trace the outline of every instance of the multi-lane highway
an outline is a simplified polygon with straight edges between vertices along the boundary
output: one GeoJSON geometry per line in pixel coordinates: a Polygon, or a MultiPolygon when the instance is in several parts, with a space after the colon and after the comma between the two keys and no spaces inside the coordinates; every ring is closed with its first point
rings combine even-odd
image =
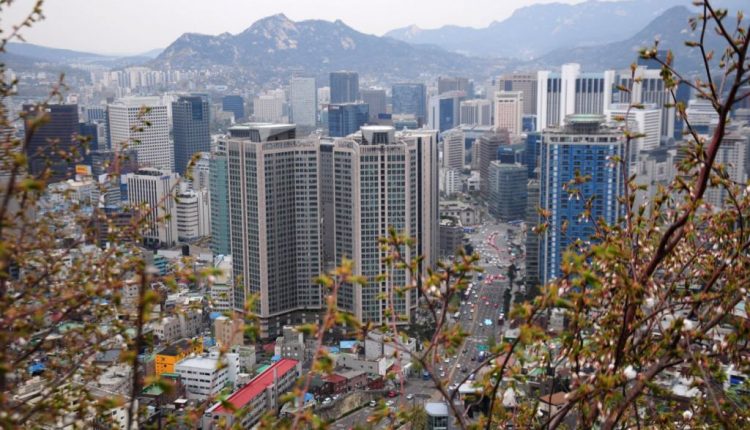
{"type": "MultiPolygon", "coordinates": [[[[501,223],[483,225],[467,236],[481,257],[480,265],[485,269],[481,276],[475,277],[471,291],[462,302],[459,311],[460,315],[456,321],[469,336],[454,357],[446,357],[438,370],[445,373],[445,377],[454,388],[475,371],[480,363],[478,355],[481,349],[486,348],[492,338],[499,342],[507,325],[498,326],[498,319],[503,310],[504,294],[509,285],[507,277],[507,267],[512,261],[519,267],[521,258],[514,258],[508,250],[511,238],[507,237],[509,229],[520,238],[520,227],[501,223]]],[[[434,400],[440,397],[437,392],[433,396],[434,400]]]]}
{"type": "MultiPolygon", "coordinates": [[[[510,229],[520,240],[521,232],[520,226],[512,226],[505,223],[487,223],[467,235],[472,245],[481,258],[479,265],[484,268],[481,278],[475,277],[471,291],[462,301],[459,310],[460,316],[453,322],[461,325],[462,329],[469,334],[463,346],[452,357],[442,353],[443,361],[437,365],[436,372],[448,385],[456,387],[474,372],[479,365],[478,357],[480,349],[487,345],[491,336],[499,342],[508,323],[498,326],[498,318],[503,309],[504,294],[509,285],[507,277],[507,266],[512,262],[522,271],[523,259],[518,257],[514,258],[508,250],[512,238],[507,236],[510,229]]],[[[424,381],[420,377],[407,379],[404,394],[391,400],[397,405],[421,404],[429,400],[441,400],[441,396],[431,381],[424,381]]],[[[378,427],[367,425],[367,418],[376,409],[368,406],[334,423],[334,428],[347,429],[360,425],[365,428],[383,428],[387,423],[381,423],[378,427]]]]}

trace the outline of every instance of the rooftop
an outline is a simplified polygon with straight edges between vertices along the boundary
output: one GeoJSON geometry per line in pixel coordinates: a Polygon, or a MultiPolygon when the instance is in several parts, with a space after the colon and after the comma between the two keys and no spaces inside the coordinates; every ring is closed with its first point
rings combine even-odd
{"type": "Polygon", "coordinates": [[[218,366],[218,360],[216,357],[199,356],[195,357],[189,357],[182,360],[176,364],[176,367],[187,367],[198,368],[206,370],[216,370],[218,366]]]}
{"type": "MultiPolygon", "coordinates": [[[[275,382],[275,377],[279,377],[294,369],[298,363],[296,360],[288,359],[282,359],[257,376],[247,384],[227,398],[225,401],[231,403],[237,411],[242,408],[266,389],[275,382]]],[[[232,412],[223,407],[221,403],[217,403],[209,410],[214,413],[232,412]]]]}

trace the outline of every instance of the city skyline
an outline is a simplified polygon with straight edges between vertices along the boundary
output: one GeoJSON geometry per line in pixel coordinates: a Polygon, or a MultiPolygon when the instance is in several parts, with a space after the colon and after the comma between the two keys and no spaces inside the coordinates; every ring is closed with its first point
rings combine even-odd
{"type": "MultiPolygon", "coordinates": [[[[303,3],[290,0],[253,2],[252,4],[236,0],[219,0],[212,2],[179,2],[172,0],[153,2],[138,0],[127,2],[87,2],[83,0],[68,0],[64,2],[45,2],[44,13],[45,19],[29,29],[24,29],[24,38],[30,43],[56,48],[67,49],[110,55],[134,55],[165,48],[184,33],[194,33],[216,35],[228,32],[232,34],[240,33],[259,19],[281,13],[293,20],[321,19],[330,21],[341,20],[358,31],[380,36],[394,29],[415,25],[422,29],[430,29],[450,25],[481,28],[510,17],[516,10],[529,5],[554,3],[579,4],[585,0],[516,0],[512,2],[498,2],[490,0],[473,0],[470,7],[456,9],[454,3],[443,0],[436,1],[398,2],[394,0],[360,5],[356,8],[347,8],[348,4],[342,0],[307,2],[303,3]],[[77,22],[87,24],[75,28],[77,22]],[[133,22],[139,22],[138,26],[127,25],[133,22]],[[401,11],[394,15],[393,10],[401,11]],[[65,27],[68,31],[60,32],[65,27]]],[[[9,25],[18,23],[31,8],[32,0],[21,0],[6,9],[7,18],[1,26],[5,31],[9,25]]]]}

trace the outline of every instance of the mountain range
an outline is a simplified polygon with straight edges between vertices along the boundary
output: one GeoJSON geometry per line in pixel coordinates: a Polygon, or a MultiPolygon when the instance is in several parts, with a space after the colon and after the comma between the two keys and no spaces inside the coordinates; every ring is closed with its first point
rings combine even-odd
{"type": "MultiPolygon", "coordinates": [[[[614,1],[588,0],[577,4],[545,3],[519,8],[506,20],[493,22],[485,28],[446,26],[435,29],[421,29],[415,25],[390,31],[386,36],[416,44],[431,44],[451,51],[478,56],[490,56],[523,60],[532,60],[557,50],[607,44],[627,40],[673,6],[691,6],[688,0],[630,0],[614,1]]],[[[734,10],[748,7],[747,0],[714,0],[712,4],[734,10]]],[[[687,21],[679,23],[681,29],[687,26],[687,21]]]]}
{"type": "Polygon", "coordinates": [[[309,75],[321,76],[332,70],[345,69],[356,70],[363,74],[395,79],[416,79],[424,74],[428,75],[437,73],[475,75],[478,70],[487,71],[499,62],[477,57],[469,57],[432,46],[419,46],[390,38],[364,34],[353,29],[339,20],[333,22],[317,20],[292,21],[281,13],[257,21],[251,27],[236,35],[226,33],[216,36],[188,33],[183,35],[165,49],[150,65],[156,67],[180,68],[221,66],[242,68],[246,72],[252,74],[256,81],[263,81],[280,76],[288,76],[289,70],[300,70],[309,75]]]}
{"type": "MultiPolygon", "coordinates": [[[[688,20],[697,10],[675,5],[685,0],[635,0],[613,1],[590,0],[576,5],[554,3],[540,4],[519,9],[510,18],[481,29],[451,26],[433,30],[405,29],[393,31],[382,37],[361,33],[339,21],[306,20],[294,22],[281,13],[258,20],[241,33],[213,35],[185,33],[165,48],[137,56],[120,57],[49,48],[26,43],[11,43],[0,59],[13,68],[32,69],[96,64],[114,68],[136,65],[175,69],[218,68],[229,70],[232,75],[257,84],[286,80],[292,73],[303,73],[324,79],[329,71],[347,69],[387,82],[402,80],[420,80],[437,75],[458,75],[481,79],[512,70],[531,70],[556,67],[566,62],[578,62],[587,70],[625,67],[637,59],[637,49],[652,45],[656,37],[661,41],[660,47],[675,50],[678,67],[690,72],[703,67],[696,51],[685,46],[683,41],[697,37],[689,31],[688,20]]],[[[719,0],[721,5],[733,8],[744,5],[747,0],[719,0]]],[[[709,46],[720,47],[716,39],[709,39],[709,46]]]]}

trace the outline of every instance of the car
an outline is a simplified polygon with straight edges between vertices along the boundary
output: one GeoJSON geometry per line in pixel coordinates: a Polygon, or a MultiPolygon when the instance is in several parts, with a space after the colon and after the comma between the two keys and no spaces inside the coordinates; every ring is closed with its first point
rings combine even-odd
{"type": "Polygon", "coordinates": [[[388,407],[392,407],[394,406],[394,402],[392,400],[388,400],[386,403],[387,408],[388,407]]]}
{"type": "Polygon", "coordinates": [[[499,304],[497,303],[493,306],[497,309],[499,308],[499,304]]]}
{"type": "Polygon", "coordinates": [[[446,363],[446,364],[450,363],[450,359],[451,358],[447,357],[444,359],[444,363],[446,363]]]}
{"type": "Polygon", "coordinates": [[[461,372],[464,373],[468,373],[468,368],[465,366],[464,365],[461,369],[461,372]]]}
{"type": "Polygon", "coordinates": [[[441,372],[440,375],[441,378],[445,378],[446,375],[445,372],[441,372]]]}
{"type": "Polygon", "coordinates": [[[406,398],[407,400],[411,400],[414,399],[414,394],[410,393],[408,394],[407,394],[406,398]]]}
{"type": "Polygon", "coordinates": [[[327,397],[323,400],[322,404],[326,405],[332,403],[332,399],[329,397],[327,397]]]}
{"type": "Polygon", "coordinates": [[[398,393],[396,391],[392,390],[387,393],[387,397],[392,398],[397,397],[398,395],[398,393]]]}
{"type": "Polygon", "coordinates": [[[469,379],[470,381],[474,381],[476,379],[476,375],[473,373],[469,375],[469,379]]]}
{"type": "Polygon", "coordinates": [[[374,400],[372,400],[369,402],[369,406],[371,407],[375,407],[377,404],[378,403],[374,400]]]}

